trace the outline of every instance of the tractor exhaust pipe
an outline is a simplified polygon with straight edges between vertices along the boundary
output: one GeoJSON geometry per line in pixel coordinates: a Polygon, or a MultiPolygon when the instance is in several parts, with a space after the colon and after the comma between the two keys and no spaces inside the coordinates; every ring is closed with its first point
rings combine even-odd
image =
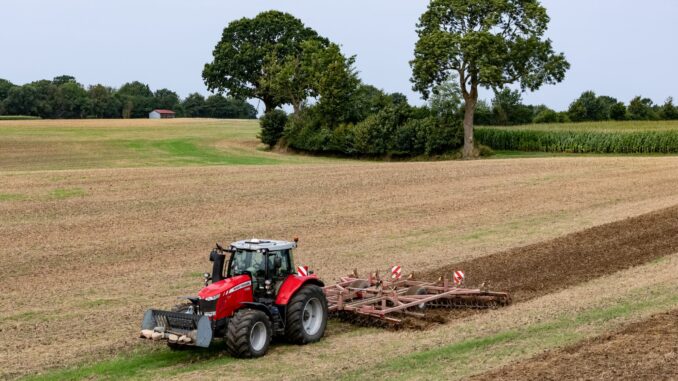
{"type": "Polygon", "coordinates": [[[215,247],[210,254],[210,261],[213,262],[212,277],[212,282],[215,283],[223,279],[223,272],[226,256],[219,253],[219,252],[215,247]]]}

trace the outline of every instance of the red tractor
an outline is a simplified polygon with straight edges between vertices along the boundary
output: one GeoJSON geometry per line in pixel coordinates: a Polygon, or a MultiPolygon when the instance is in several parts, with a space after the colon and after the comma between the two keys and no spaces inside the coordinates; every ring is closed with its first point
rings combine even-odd
{"type": "Polygon", "coordinates": [[[292,251],[297,245],[297,238],[294,242],[252,239],[233,243],[226,249],[217,244],[210,254],[210,260],[213,264],[212,274],[205,273],[205,286],[196,297],[187,297],[187,303],[178,306],[172,311],[148,310],[143,317],[141,338],[166,341],[171,349],[191,347],[208,347],[214,338],[224,338],[228,350],[233,356],[247,358],[264,356],[273,337],[283,337],[292,343],[303,344],[316,342],[323,337],[328,320],[328,304],[323,289],[324,285],[317,276],[310,273],[304,268],[295,268],[293,264],[292,251]]]}

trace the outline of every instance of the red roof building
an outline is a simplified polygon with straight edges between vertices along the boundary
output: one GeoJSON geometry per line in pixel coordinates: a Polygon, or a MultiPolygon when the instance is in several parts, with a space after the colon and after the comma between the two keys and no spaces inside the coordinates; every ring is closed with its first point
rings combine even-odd
{"type": "Polygon", "coordinates": [[[170,110],[160,109],[156,109],[149,113],[149,119],[166,119],[175,118],[176,114],[174,111],[170,110]]]}

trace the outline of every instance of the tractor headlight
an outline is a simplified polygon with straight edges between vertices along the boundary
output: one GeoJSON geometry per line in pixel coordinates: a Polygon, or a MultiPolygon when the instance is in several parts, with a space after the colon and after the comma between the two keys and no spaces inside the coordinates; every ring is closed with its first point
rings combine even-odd
{"type": "Polygon", "coordinates": [[[215,295],[210,297],[208,297],[203,300],[210,302],[210,301],[214,301],[218,299],[220,296],[220,294],[215,295]]]}

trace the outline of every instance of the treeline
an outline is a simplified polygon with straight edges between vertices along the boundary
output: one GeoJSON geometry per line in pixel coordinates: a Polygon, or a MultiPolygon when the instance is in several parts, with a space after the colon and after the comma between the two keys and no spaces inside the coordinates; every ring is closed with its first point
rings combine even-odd
{"type": "Polygon", "coordinates": [[[195,92],[182,100],[177,93],[168,89],[160,89],[153,92],[148,85],[137,81],[124,84],[118,89],[98,84],[86,88],[72,76],[65,75],[49,80],[41,80],[19,86],[0,78],[0,115],[31,116],[49,119],[112,118],[146,118],[153,109],[167,109],[175,111],[179,117],[231,118],[246,119],[255,119],[258,111],[247,102],[216,94],[206,98],[195,92]]]}
{"type": "Polygon", "coordinates": [[[631,120],[678,120],[678,108],[673,103],[673,98],[669,97],[662,105],[654,104],[651,99],[639,96],[635,97],[627,104],[609,96],[598,96],[592,91],[586,91],[577,99],[571,103],[567,111],[557,112],[543,105],[526,105],[522,103],[521,93],[516,90],[504,89],[496,93],[491,102],[479,101],[476,107],[475,120],[476,125],[500,125],[504,126],[529,124],[582,122],[614,120],[618,121],[631,120]]]}
{"type": "Polygon", "coordinates": [[[209,89],[227,93],[239,97],[260,99],[265,105],[266,113],[262,118],[260,140],[270,146],[280,145],[307,152],[353,156],[408,156],[441,154],[459,147],[462,142],[461,122],[456,114],[459,104],[454,93],[451,100],[445,92],[429,107],[414,107],[409,105],[405,96],[398,93],[390,94],[362,82],[354,67],[355,57],[345,57],[338,45],[321,36],[292,15],[277,11],[268,11],[251,18],[245,18],[231,22],[223,31],[222,36],[213,53],[214,60],[204,66],[203,77],[209,89]],[[290,116],[280,109],[289,105],[293,111],[290,116]]]}

